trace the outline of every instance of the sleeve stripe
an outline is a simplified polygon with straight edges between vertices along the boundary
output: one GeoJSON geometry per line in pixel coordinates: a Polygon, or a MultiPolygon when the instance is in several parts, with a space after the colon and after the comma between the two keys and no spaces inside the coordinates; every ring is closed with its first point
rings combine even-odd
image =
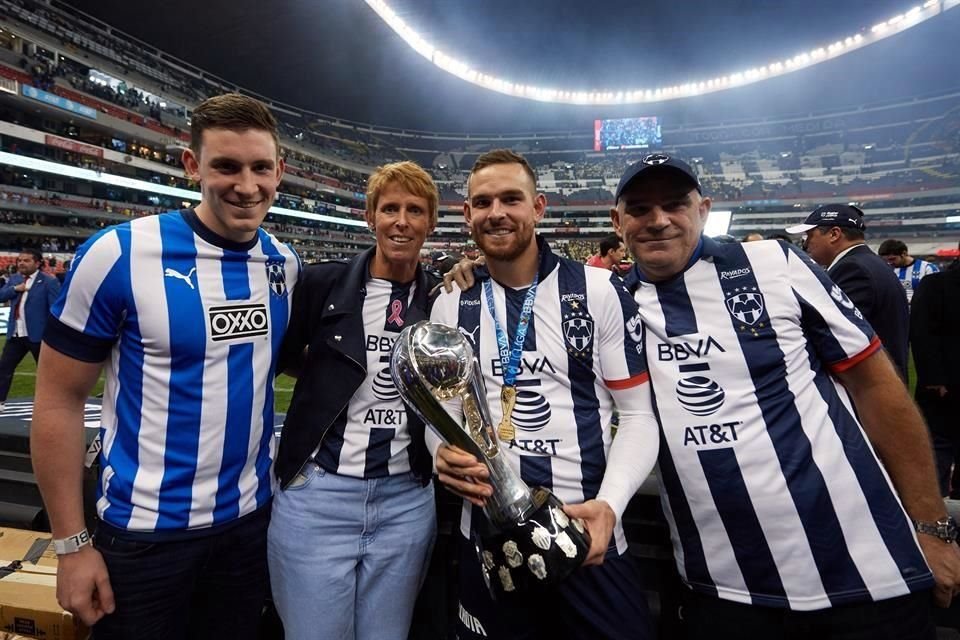
{"type": "Polygon", "coordinates": [[[89,363],[102,363],[110,354],[115,340],[106,340],[94,337],[72,328],[51,315],[47,323],[43,338],[43,342],[57,351],[73,359],[89,363]]]}
{"type": "Polygon", "coordinates": [[[862,351],[858,354],[844,360],[839,361],[830,365],[831,372],[836,373],[841,373],[853,367],[873,354],[880,349],[882,345],[878,337],[874,336],[869,345],[862,351]]]}
{"type": "Polygon", "coordinates": [[[61,299],[62,309],[59,314],[54,313],[62,323],[78,331],[83,331],[85,327],[98,290],[121,255],[121,245],[115,229],[98,238],[88,249],[87,253],[75,265],[75,272],[70,275],[66,293],[61,299]]]}
{"type": "Polygon", "coordinates": [[[632,388],[647,382],[649,379],[649,373],[645,371],[641,373],[626,379],[618,380],[604,380],[605,386],[610,390],[623,390],[632,388]]]}

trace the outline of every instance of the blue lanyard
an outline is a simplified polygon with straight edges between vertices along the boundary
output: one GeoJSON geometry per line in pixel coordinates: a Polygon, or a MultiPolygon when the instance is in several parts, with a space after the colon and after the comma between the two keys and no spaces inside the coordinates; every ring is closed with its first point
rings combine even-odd
{"type": "Polygon", "coordinates": [[[526,294],[523,304],[516,332],[512,349],[509,343],[507,334],[503,330],[497,318],[492,283],[489,279],[484,281],[484,289],[488,308],[494,324],[500,358],[503,370],[504,386],[513,386],[520,371],[520,362],[522,355],[522,348],[529,325],[537,290],[539,277],[538,273],[526,294]]]}

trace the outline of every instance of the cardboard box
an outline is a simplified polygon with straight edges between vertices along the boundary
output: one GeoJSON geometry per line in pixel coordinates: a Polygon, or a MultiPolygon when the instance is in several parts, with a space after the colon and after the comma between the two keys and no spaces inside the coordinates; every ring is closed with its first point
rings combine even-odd
{"type": "Polygon", "coordinates": [[[50,543],[50,534],[6,528],[0,528],[0,630],[42,640],[83,640],[89,636],[89,630],[60,607],[56,598],[56,580],[57,558],[50,543]]]}

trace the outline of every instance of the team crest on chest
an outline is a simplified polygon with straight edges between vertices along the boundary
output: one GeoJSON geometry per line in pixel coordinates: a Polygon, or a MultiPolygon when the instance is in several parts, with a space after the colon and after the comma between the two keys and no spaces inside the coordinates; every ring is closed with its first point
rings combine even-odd
{"type": "Polygon", "coordinates": [[[286,277],[284,265],[286,261],[283,259],[271,258],[266,261],[265,265],[268,282],[271,293],[278,297],[285,297],[287,294],[286,277]]]}
{"type": "Polygon", "coordinates": [[[739,321],[748,325],[754,325],[762,316],[764,312],[764,299],[762,294],[756,291],[755,286],[752,290],[740,289],[735,289],[734,294],[726,298],[725,302],[728,309],[732,316],[739,321]]]}
{"type": "Polygon", "coordinates": [[[591,351],[594,331],[594,321],[585,313],[581,311],[565,314],[562,324],[563,334],[568,347],[568,351],[577,355],[587,355],[591,351]]]}

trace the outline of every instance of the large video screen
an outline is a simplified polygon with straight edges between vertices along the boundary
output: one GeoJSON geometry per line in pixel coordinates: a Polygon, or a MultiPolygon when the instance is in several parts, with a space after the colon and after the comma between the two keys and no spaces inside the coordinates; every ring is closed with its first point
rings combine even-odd
{"type": "Polygon", "coordinates": [[[658,117],[654,116],[630,118],[595,120],[594,127],[594,151],[641,149],[662,146],[661,128],[658,117]]]}

